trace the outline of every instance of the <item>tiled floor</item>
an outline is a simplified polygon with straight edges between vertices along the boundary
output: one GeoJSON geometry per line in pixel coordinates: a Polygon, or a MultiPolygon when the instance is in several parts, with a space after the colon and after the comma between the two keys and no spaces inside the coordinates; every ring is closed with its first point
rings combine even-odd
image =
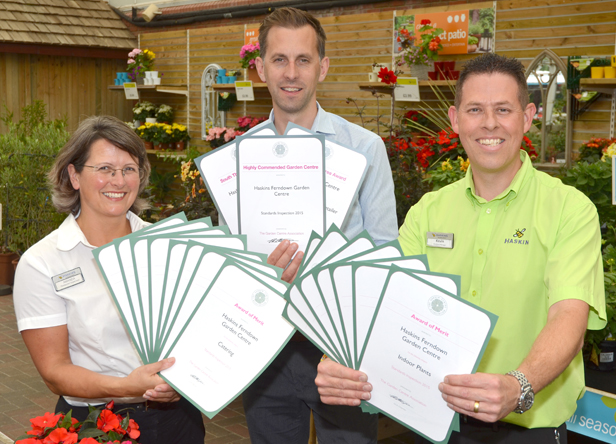
{"type": "MultiPolygon", "coordinates": [[[[0,296],[0,432],[12,440],[30,430],[29,419],[54,409],[57,398],[46,386],[35,368],[27,350],[17,330],[12,300],[12,296],[0,296]]],[[[206,430],[205,444],[250,444],[249,436],[241,400],[239,397],[212,420],[205,418],[206,430]]],[[[407,434],[381,440],[381,444],[405,444],[414,442],[407,434]]],[[[0,438],[0,444],[5,442],[0,438]]]]}

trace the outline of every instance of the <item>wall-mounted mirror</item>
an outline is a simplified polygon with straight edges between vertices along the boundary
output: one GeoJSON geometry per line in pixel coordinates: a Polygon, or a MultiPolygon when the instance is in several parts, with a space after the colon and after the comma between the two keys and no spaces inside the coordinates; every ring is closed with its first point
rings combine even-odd
{"type": "Polygon", "coordinates": [[[527,135],[532,140],[539,157],[538,162],[546,166],[550,165],[571,166],[571,123],[568,117],[570,110],[570,98],[566,88],[566,65],[553,51],[546,49],[535,58],[527,68],[526,73],[530,101],[534,103],[537,109],[533,122],[533,126],[527,135]]]}

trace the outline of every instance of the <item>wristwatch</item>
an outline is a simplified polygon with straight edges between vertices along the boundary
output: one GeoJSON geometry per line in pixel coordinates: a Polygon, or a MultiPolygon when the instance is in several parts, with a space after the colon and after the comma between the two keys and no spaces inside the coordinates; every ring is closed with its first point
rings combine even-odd
{"type": "Polygon", "coordinates": [[[521,394],[518,403],[517,408],[513,411],[516,413],[521,414],[529,410],[533,406],[534,398],[534,392],[531,385],[523,373],[517,370],[507,372],[507,375],[511,375],[517,379],[520,385],[521,389],[521,394]]]}

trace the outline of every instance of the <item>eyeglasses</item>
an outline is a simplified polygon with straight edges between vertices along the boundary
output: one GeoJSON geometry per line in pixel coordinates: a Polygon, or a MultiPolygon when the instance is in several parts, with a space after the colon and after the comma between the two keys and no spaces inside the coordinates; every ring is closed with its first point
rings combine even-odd
{"type": "Polygon", "coordinates": [[[83,167],[87,167],[93,169],[94,173],[100,176],[105,177],[115,177],[116,171],[121,171],[124,178],[129,179],[135,179],[139,178],[139,180],[143,179],[145,173],[143,169],[132,166],[128,166],[123,168],[112,168],[106,165],[100,166],[82,165],[83,167]]]}

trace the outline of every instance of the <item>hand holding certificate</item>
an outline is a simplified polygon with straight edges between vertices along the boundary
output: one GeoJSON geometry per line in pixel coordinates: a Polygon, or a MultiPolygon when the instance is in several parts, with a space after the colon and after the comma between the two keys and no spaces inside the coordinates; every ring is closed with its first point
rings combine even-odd
{"type": "Polygon", "coordinates": [[[323,237],[313,234],[297,278],[287,292],[288,303],[284,313],[285,317],[330,358],[348,368],[325,362],[320,365],[332,373],[320,373],[316,381],[325,402],[355,405],[366,384],[359,376],[365,373],[372,388],[370,401],[362,403],[362,409],[371,413],[384,413],[435,442],[446,442],[451,432],[457,430],[458,416],[444,401],[438,388],[445,375],[475,372],[497,318],[460,298],[460,277],[429,271],[426,256],[403,257],[397,241],[376,247],[365,233],[350,240],[332,226],[323,237]]]}

